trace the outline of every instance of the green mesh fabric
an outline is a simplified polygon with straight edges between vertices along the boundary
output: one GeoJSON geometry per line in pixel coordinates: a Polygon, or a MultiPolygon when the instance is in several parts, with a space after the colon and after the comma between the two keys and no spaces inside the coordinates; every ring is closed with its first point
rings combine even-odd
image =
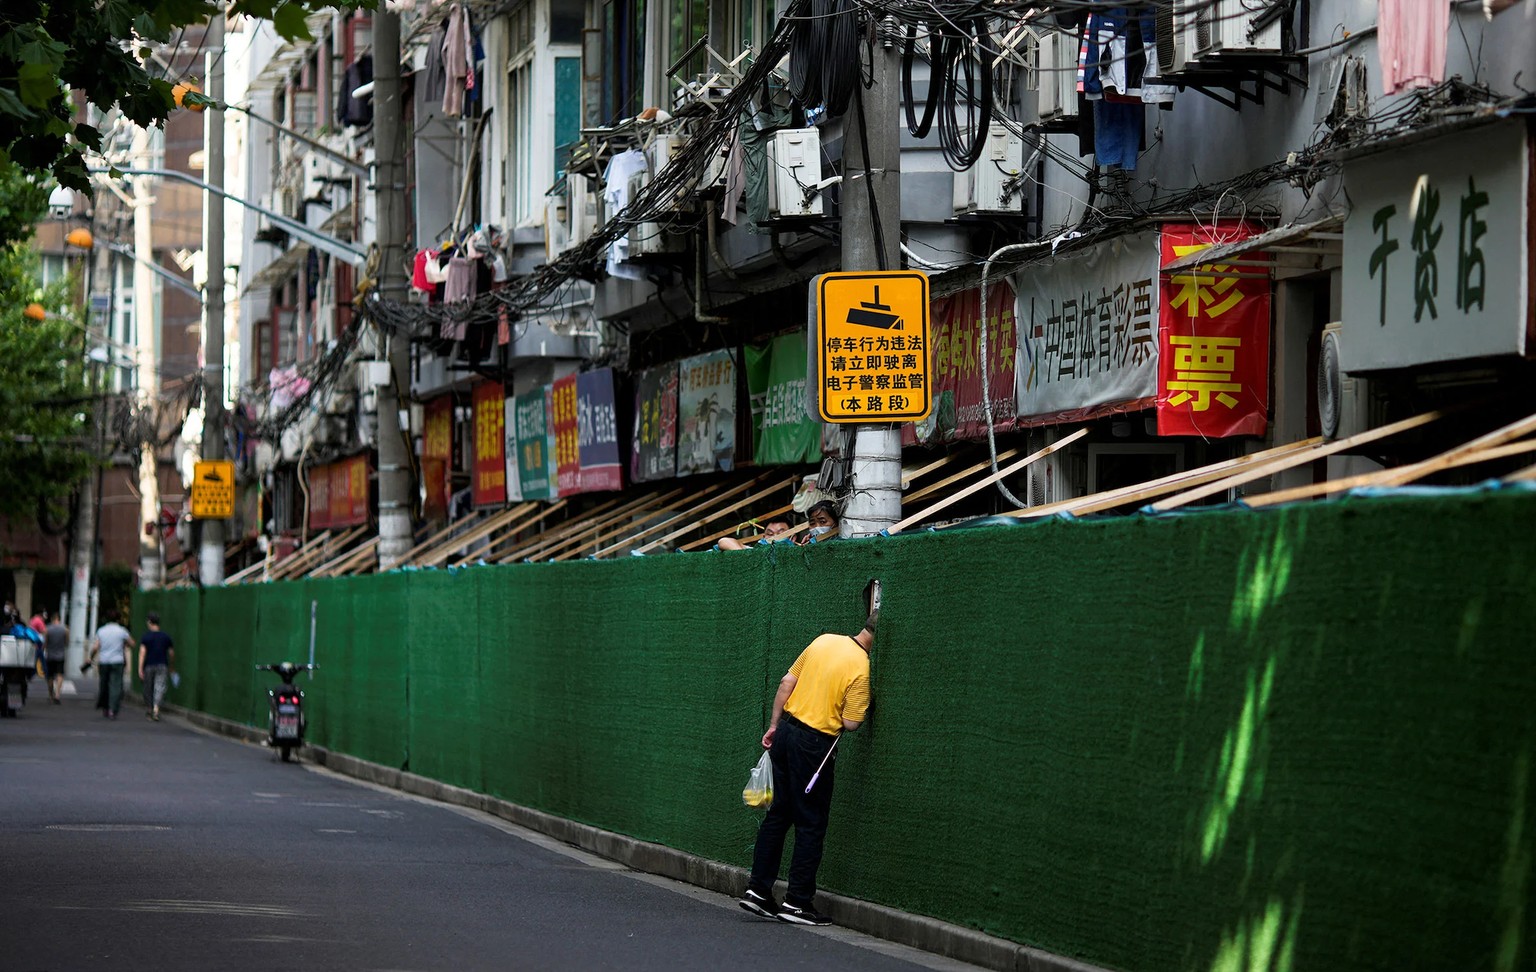
{"type": "Polygon", "coordinates": [[[759,816],[739,801],[775,684],[801,648],[822,630],[856,631],[864,581],[881,576],[887,599],[872,663],[873,703],[869,724],[840,745],[833,817],[820,881],[828,888],[1111,967],[1141,970],[1530,969],[1533,957],[1531,757],[1536,746],[1536,597],[1536,493],[1354,500],[1263,512],[1221,511],[1181,517],[1045,523],[770,550],[483,568],[139,595],[134,616],[155,608],[196,665],[178,700],[242,722],[264,723],[265,685],[249,671],[252,661],[307,657],[308,603],[318,603],[320,675],[306,686],[315,742],[709,858],[746,866],[759,816]]]}

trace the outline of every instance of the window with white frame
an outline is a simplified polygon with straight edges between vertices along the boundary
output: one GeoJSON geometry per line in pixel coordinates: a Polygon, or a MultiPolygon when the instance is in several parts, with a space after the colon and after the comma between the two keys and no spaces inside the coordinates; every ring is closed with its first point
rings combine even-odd
{"type": "Polygon", "coordinates": [[[532,54],[524,56],[508,68],[509,139],[508,152],[507,208],[513,226],[519,224],[534,214],[535,203],[539,200],[540,190],[534,185],[535,175],[534,153],[536,146],[534,126],[535,114],[533,97],[534,75],[532,54]]]}

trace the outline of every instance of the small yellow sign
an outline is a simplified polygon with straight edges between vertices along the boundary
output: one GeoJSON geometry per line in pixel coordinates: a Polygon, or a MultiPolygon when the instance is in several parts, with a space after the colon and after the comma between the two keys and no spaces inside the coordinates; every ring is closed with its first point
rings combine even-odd
{"type": "Polygon", "coordinates": [[[927,275],[916,271],[829,272],[814,280],[816,307],[813,338],[818,369],[818,409],[822,420],[831,423],[877,423],[915,421],[927,417],[931,410],[929,287],[927,275]]]}
{"type": "Polygon", "coordinates": [[[196,461],[194,479],[191,489],[191,516],[196,519],[228,519],[233,517],[235,486],[233,462],[226,460],[196,461]]]}

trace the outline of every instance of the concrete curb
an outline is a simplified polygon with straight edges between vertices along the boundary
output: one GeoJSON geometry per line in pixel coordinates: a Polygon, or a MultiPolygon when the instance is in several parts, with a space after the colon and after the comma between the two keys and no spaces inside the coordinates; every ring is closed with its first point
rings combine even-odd
{"type": "MultiPolygon", "coordinates": [[[[746,870],[552,815],[484,794],[306,743],[304,751],[312,762],[344,775],[428,799],[481,811],[640,871],[659,875],[731,896],[739,895],[748,875],[746,870]]],[[[853,898],[821,891],[817,896],[821,908],[837,925],[890,941],[1001,972],[1107,972],[1103,969],[971,929],[853,898]]],[[[165,705],[195,726],[260,745],[266,731],[200,712],[165,705]]]]}

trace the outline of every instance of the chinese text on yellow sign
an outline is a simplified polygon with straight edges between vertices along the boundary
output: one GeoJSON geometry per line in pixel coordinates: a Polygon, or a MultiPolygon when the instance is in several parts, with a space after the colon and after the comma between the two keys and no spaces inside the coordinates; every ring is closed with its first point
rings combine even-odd
{"type": "Polygon", "coordinates": [[[814,333],[819,376],[818,409],[822,420],[832,423],[877,423],[910,421],[925,418],[931,411],[929,289],[927,275],[913,271],[829,273],[816,279],[816,309],[814,333]]]}
{"type": "Polygon", "coordinates": [[[234,466],[232,461],[218,460],[214,461],[200,461],[195,464],[195,475],[191,490],[191,514],[196,519],[228,519],[234,516],[234,466]]]}

